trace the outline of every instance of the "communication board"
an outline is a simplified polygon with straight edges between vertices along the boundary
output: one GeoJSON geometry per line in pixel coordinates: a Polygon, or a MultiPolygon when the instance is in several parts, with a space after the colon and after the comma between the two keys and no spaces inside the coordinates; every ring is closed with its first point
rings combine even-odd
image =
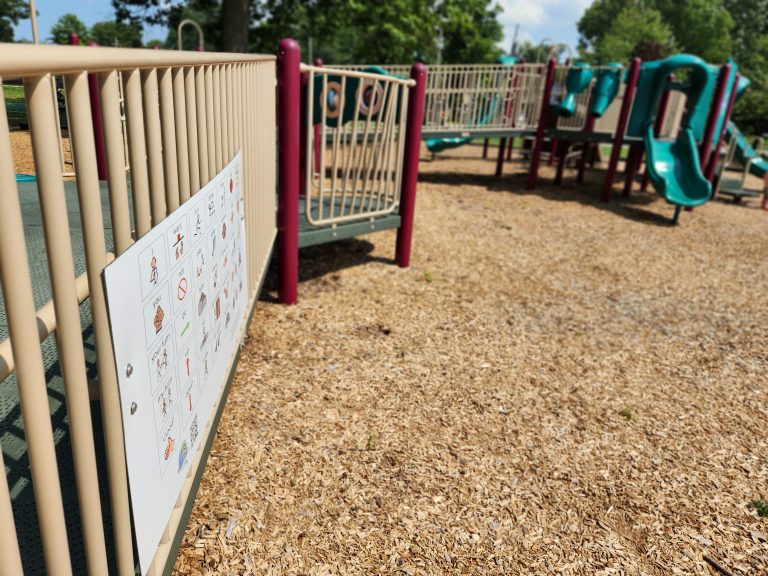
{"type": "Polygon", "coordinates": [[[152,560],[201,440],[200,435],[213,415],[213,405],[227,379],[230,361],[239,343],[248,301],[243,200],[241,185],[241,157],[239,152],[220,174],[105,268],[104,279],[118,376],[131,504],[141,571],[144,575],[152,560]]]}

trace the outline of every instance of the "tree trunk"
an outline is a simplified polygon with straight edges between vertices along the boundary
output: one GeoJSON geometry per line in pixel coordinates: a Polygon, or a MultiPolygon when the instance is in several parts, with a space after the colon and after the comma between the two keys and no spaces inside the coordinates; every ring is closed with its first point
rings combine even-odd
{"type": "Polygon", "coordinates": [[[222,42],[223,50],[227,52],[247,52],[248,48],[248,34],[250,21],[249,4],[249,0],[223,0],[222,13],[222,42]]]}

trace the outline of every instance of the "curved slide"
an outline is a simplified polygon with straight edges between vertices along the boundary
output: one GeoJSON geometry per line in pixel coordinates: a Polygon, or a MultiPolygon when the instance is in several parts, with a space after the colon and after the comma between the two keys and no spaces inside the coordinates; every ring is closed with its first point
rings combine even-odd
{"type": "Polygon", "coordinates": [[[729,143],[734,138],[736,143],[736,160],[743,166],[749,165],[749,172],[753,175],[759,178],[765,178],[768,173],[768,160],[761,156],[747,141],[743,134],[733,122],[728,123],[726,135],[726,139],[729,143]]]}
{"type": "Polygon", "coordinates": [[[650,179],[656,191],[670,203],[677,205],[676,218],[680,207],[694,207],[708,202],[712,192],[711,184],[704,176],[701,169],[698,148],[691,128],[682,129],[676,141],[655,140],[652,125],[646,131],[644,140],[647,157],[647,168],[650,179]]]}
{"type": "Polygon", "coordinates": [[[650,84],[647,97],[636,104],[644,114],[644,125],[643,134],[645,151],[647,156],[647,172],[655,190],[669,203],[675,205],[674,224],[677,221],[681,208],[690,208],[704,204],[710,199],[713,187],[703,174],[695,135],[697,112],[710,105],[704,96],[710,82],[709,70],[703,60],[695,56],[682,54],[646,64],[652,72],[649,79],[650,84]],[[662,94],[667,89],[669,76],[680,67],[690,70],[688,83],[674,87],[687,95],[687,108],[676,140],[662,140],[654,136],[655,117],[662,94]]]}

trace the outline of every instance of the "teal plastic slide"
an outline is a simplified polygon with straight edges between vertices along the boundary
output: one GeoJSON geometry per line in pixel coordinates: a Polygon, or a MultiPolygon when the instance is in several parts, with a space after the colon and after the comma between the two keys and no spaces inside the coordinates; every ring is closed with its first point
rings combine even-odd
{"type": "Polygon", "coordinates": [[[595,84],[592,93],[592,98],[590,108],[590,115],[595,118],[599,118],[603,116],[606,111],[618,94],[623,78],[623,67],[620,63],[612,62],[599,70],[595,84]]]}
{"type": "Polygon", "coordinates": [[[749,144],[744,136],[738,128],[732,121],[728,123],[726,135],[726,141],[730,142],[735,139],[736,152],[735,150],[735,158],[741,165],[746,166],[749,162],[749,172],[756,177],[763,178],[768,174],[768,160],[762,156],[749,144]]]}
{"type": "Polygon", "coordinates": [[[706,63],[697,56],[681,54],[648,64],[653,73],[644,75],[646,80],[651,83],[647,88],[647,96],[635,104],[644,107],[644,141],[647,158],[647,168],[650,180],[657,192],[676,208],[674,221],[676,222],[680,209],[702,205],[708,201],[712,193],[711,184],[702,173],[695,134],[697,130],[696,119],[702,117],[701,109],[710,105],[709,99],[703,97],[709,90],[712,78],[706,63]],[[680,90],[687,95],[687,107],[677,139],[673,141],[659,140],[654,135],[654,123],[658,105],[664,91],[669,88],[680,90]],[[671,73],[682,68],[689,70],[688,83],[671,85],[667,82],[671,73]]]}
{"type": "MultiPolygon", "coordinates": [[[[431,138],[426,140],[427,149],[431,152],[436,153],[455,148],[471,143],[472,137],[447,137],[445,138],[431,138]]],[[[487,108],[475,124],[480,127],[488,124],[496,112],[497,98],[493,97],[487,108]]],[[[504,55],[497,60],[497,64],[505,66],[511,66],[517,64],[520,60],[516,57],[504,55]]]]}
{"type": "Polygon", "coordinates": [[[594,76],[594,71],[586,62],[580,61],[576,61],[568,71],[565,82],[565,94],[558,107],[557,113],[563,117],[574,117],[576,110],[576,97],[589,87],[594,76]]]}

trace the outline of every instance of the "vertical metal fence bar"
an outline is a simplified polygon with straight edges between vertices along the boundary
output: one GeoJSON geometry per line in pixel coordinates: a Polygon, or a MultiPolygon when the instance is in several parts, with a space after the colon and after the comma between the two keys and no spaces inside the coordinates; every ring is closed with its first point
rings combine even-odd
{"type": "Polygon", "coordinates": [[[242,186],[244,201],[244,212],[246,235],[246,247],[248,267],[248,293],[251,298],[255,297],[256,283],[255,283],[257,257],[255,251],[255,239],[257,231],[252,217],[249,211],[250,205],[250,197],[254,192],[254,174],[257,169],[257,155],[254,147],[255,143],[253,136],[253,123],[256,113],[256,109],[259,105],[256,81],[253,64],[249,63],[244,65],[243,107],[245,116],[244,135],[245,148],[243,158],[242,186]]]}
{"type": "Polygon", "coordinates": [[[210,180],[209,169],[209,134],[207,128],[205,77],[206,66],[199,66],[194,68],[194,73],[196,108],[196,120],[198,144],[198,161],[200,186],[204,186],[210,180]]]}
{"type": "Polygon", "coordinates": [[[51,160],[58,152],[56,126],[59,119],[54,107],[55,103],[47,77],[37,77],[25,82],[25,88],[30,91],[29,98],[30,116],[35,119],[30,125],[42,215],[57,328],[56,333],[61,371],[65,386],[67,411],[72,442],[73,459],[89,573],[94,574],[107,572],[107,565],[95,452],[85,360],[81,331],[79,304],[75,284],[75,273],[64,186],[60,170],[51,160]]]}
{"type": "Polygon", "coordinates": [[[119,395],[105,297],[100,275],[107,263],[101,198],[95,161],[96,150],[90,123],[90,108],[84,96],[87,89],[87,79],[84,73],[68,82],[67,87],[71,101],[75,103],[72,110],[73,117],[72,136],[76,152],[75,159],[88,279],[93,327],[96,343],[96,357],[99,376],[100,402],[103,422],[113,531],[118,573],[122,576],[132,575],[134,570],[132,534],[119,395]]]}
{"type": "MultiPolygon", "coordinates": [[[[250,129],[253,148],[254,169],[251,174],[251,185],[249,193],[249,215],[251,223],[252,235],[250,248],[254,255],[251,260],[254,264],[254,271],[252,277],[252,290],[254,294],[258,287],[258,276],[257,265],[262,266],[265,249],[264,235],[266,228],[259,217],[257,206],[266,204],[260,196],[263,181],[270,172],[263,170],[269,161],[265,156],[274,146],[263,146],[263,142],[258,136],[258,131],[261,124],[261,118],[265,111],[266,107],[272,106],[271,110],[275,110],[275,101],[268,101],[264,95],[275,94],[274,80],[271,85],[262,81],[263,65],[252,65],[251,74],[251,88],[256,99],[256,106],[252,106],[251,123],[250,129]]],[[[274,203],[275,194],[272,194],[266,205],[270,207],[271,213],[275,214],[274,203]]]]}
{"type": "MultiPolygon", "coordinates": [[[[26,267],[27,257],[24,241],[24,232],[17,188],[14,177],[15,172],[3,90],[0,88],[0,202],[4,208],[0,212],[0,278],[4,292],[6,307],[10,296],[6,282],[6,277],[12,276],[17,284],[13,302],[17,306],[21,303],[22,309],[14,311],[16,327],[27,319],[26,336],[17,336],[18,329],[12,337],[25,338],[16,341],[16,350],[23,350],[22,346],[31,346],[32,337],[36,338],[34,346],[37,350],[39,341],[34,319],[35,311],[28,269],[21,266],[18,270],[13,270],[13,264],[21,264],[26,267]],[[6,256],[6,251],[15,254],[16,262],[11,262],[6,256]],[[27,300],[18,302],[19,293],[27,300]],[[24,250],[16,250],[19,246],[24,250]]],[[[1,449],[0,451],[0,468],[3,472],[0,476],[0,571],[9,576],[22,576],[23,572],[14,518],[1,449]]],[[[39,369],[30,373],[29,366],[33,359],[26,360],[27,367],[26,384],[36,386],[45,394],[45,382],[43,373],[42,358],[39,359],[39,369]]],[[[19,378],[19,387],[23,382],[19,378]]],[[[56,470],[54,461],[52,469],[56,470]]]]}
{"type": "Polygon", "coordinates": [[[214,113],[213,66],[205,66],[205,119],[207,132],[208,146],[208,151],[207,155],[209,179],[213,178],[217,172],[218,163],[216,159],[216,141],[214,121],[215,117],[214,113]]]}
{"type": "MultiPolygon", "coordinates": [[[[0,263],[10,338],[14,345],[14,355],[20,400],[25,427],[29,458],[46,567],[49,574],[71,574],[66,528],[50,417],[46,382],[40,350],[32,288],[17,190],[15,183],[2,198],[3,216],[0,220],[0,263]]],[[[53,145],[44,150],[40,139],[44,121],[55,132],[53,113],[50,102],[50,78],[46,76],[25,79],[25,95],[30,116],[35,118],[32,128],[36,131],[39,151],[35,158],[37,171],[45,164],[52,164],[56,173],[56,180],[61,181],[55,136],[51,141],[53,145]]],[[[48,170],[37,183],[41,192],[47,186],[56,186],[48,170]]],[[[4,133],[8,126],[1,126],[4,133]]]]}
{"type": "Polygon", "coordinates": [[[113,71],[105,74],[100,74],[98,79],[104,131],[107,162],[109,194],[113,233],[116,250],[116,254],[122,252],[133,243],[131,229],[124,155],[118,87],[117,73],[113,71]]]}
{"type": "Polygon", "coordinates": [[[124,95],[126,108],[131,180],[136,234],[139,238],[150,230],[152,219],[150,203],[150,194],[142,103],[141,88],[141,75],[139,70],[133,70],[124,74],[125,82],[125,91],[124,95]]]}
{"type": "Polygon", "coordinates": [[[142,73],[143,90],[144,117],[148,157],[152,215],[153,227],[158,224],[167,216],[167,211],[163,165],[163,155],[159,100],[159,93],[156,69],[151,69],[142,73]]]}
{"type": "Polygon", "coordinates": [[[167,211],[171,213],[180,205],[179,184],[179,176],[177,156],[173,95],[172,68],[164,68],[159,71],[160,111],[162,135],[163,161],[167,211]]]}
{"type": "Polygon", "coordinates": [[[234,105],[233,100],[235,87],[234,76],[234,65],[230,64],[226,66],[226,72],[224,77],[225,83],[226,108],[227,112],[225,122],[227,130],[227,149],[228,151],[225,164],[231,161],[234,154],[235,146],[235,132],[234,105]]]}
{"type": "Polygon", "coordinates": [[[224,165],[224,153],[222,135],[222,118],[221,109],[222,105],[221,92],[221,73],[220,66],[217,65],[213,67],[212,82],[212,88],[213,92],[212,101],[213,124],[214,128],[215,158],[215,168],[212,173],[212,177],[220,172],[224,165]]]}
{"type": "Polygon", "coordinates": [[[190,186],[190,194],[195,194],[200,188],[200,172],[198,130],[198,118],[204,118],[204,116],[197,116],[197,103],[195,81],[195,67],[189,67],[184,70],[184,89],[186,100],[186,119],[188,142],[188,155],[190,186]]]}
{"type": "Polygon", "coordinates": [[[183,203],[189,199],[191,193],[190,186],[190,165],[188,137],[187,115],[186,111],[187,105],[185,93],[184,68],[179,67],[172,70],[172,85],[174,112],[175,136],[177,151],[179,202],[183,203]]]}

